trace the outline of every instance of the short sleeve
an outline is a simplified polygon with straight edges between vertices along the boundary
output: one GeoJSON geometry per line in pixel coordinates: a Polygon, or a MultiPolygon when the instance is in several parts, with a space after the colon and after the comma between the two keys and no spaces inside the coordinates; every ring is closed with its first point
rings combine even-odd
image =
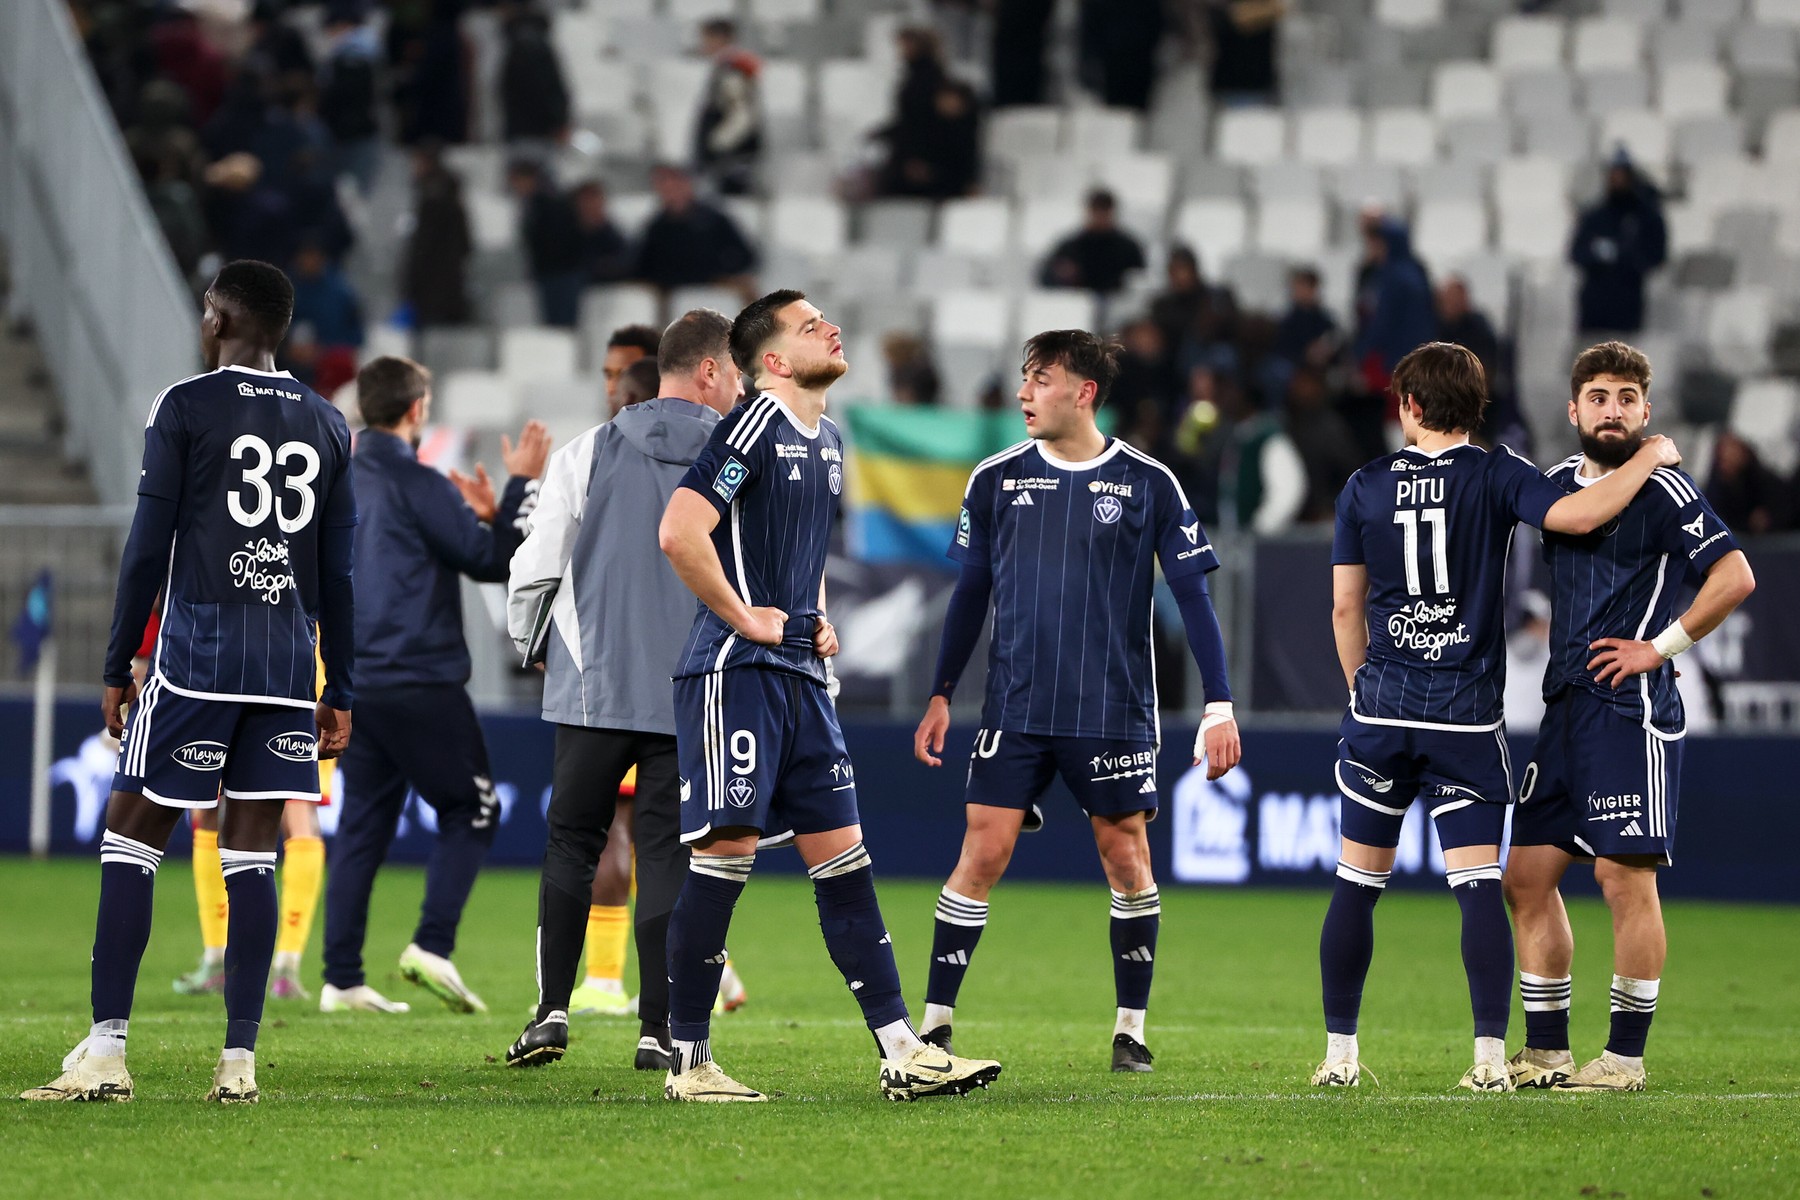
{"type": "Polygon", "coordinates": [[[994,467],[984,470],[978,469],[970,478],[958,517],[957,528],[947,552],[948,557],[960,563],[986,566],[991,565],[991,540],[994,508],[993,497],[1000,471],[994,467]]]}
{"type": "Polygon", "coordinates": [[[1496,448],[1489,476],[1490,490],[1501,506],[1501,510],[1514,518],[1541,530],[1551,507],[1569,493],[1546,476],[1529,460],[1506,447],[1496,448]]]}
{"type": "Polygon", "coordinates": [[[137,494],[175,501],[180,499],[186,456],[186,432],[181,414],[181,406],[176,397],[165,393],[153,407],[145,431],[145,445],[137,494]]]}
{"type": "Polygon", "coordinates": [[[1220,565],[1210,539],[1177,483],[1170,477],[1158,473],[1152,476],[1151,486],[1157,499],[1155,518],[1156,553],[1165,578],[1172,580],[1213,571],[1220,565]]]}
{"type": "Polygon", "coordinates": [[[744,403],[716,425],[706,445],[677,485],[703,495],[722,516],[740,495],[755,485],[760,473],[758,451],[762,443],[760,439],[746,448],[735,444],[734,435],[742,428],[744,415],[752,405],[744,403]]]}
{"type": "Polygon", "coordinates": [[[1333,565],[1360,565],[1366,562],[1360,517],[1357,505],[1358,484],[1360,477],[1360,473],[1352,476],[1341,491],[1336,504],[1335,526],[1331,561],[1333,565]]]}
{"type": "Polygon", "coordinates": [[[1664,524],[1662,542],[1663,548],[1686,564],[1691,571],[1702,575],[1721,558],[1740,547],[1729,530],[1691,479],[1684,473],[1658,468],[1647,487],[1660,487],[1670,500],[1664,524]]]}

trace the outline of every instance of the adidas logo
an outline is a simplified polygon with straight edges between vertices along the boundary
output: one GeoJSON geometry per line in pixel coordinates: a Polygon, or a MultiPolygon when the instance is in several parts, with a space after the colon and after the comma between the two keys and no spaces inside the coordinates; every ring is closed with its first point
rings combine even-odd
{"type": "Polygon", "coordinates": [[[796,462],[791,468],[789,476],[787,478],[792,481],[797,481],[803,479],[796,462]]]}
{"type": "Polygon", "coordinates": [[[707,958],[702,961],[710,964],[719,965],[724,965],[727,961],[728,956],[726,951],[722,951],[718,954],[707,958]]]}
{"type": "Polygon", "coordinates": [[[951,965],[967,966],[970,960],[966,951],[960,949],[943,956],[936,956],[935,961],[951,965]]]}
{"type": "Polygon", "coordinates": [[[884,931],[883,936],[879,939],[878,944],[892,945],[892,941],[891,936],[888,932],[884,931]]]}
{"type": "Polygon", "coordinates": [[[1147,946],[1141,946],[1137,948],[1119,956],[1123,960],[1137,962],[1148,963],[1153,961],[1152,953],[1147,946]]]}
{"type": "Polygon", "coordinates": [[[1034,506],[1035,502],[1033,501],[1029,492],[1020,492],[1012,502],[1012,506],[1034,506]]]}
{"type": "Polygon", "coordinates": [[[1683,531],[1696,538],[1704,536],[1704,524],[1705,520],[1704,513],[1699,513],[1691,523],[1682,526],[1683,531]]]}
{"type": "Polygon", "coordinates": [[[1155,794],[1157,790],[1153,779],[1146,779],[1143,784],[1138,790],[1138,794],[1155,794]]]}
{"type": "Polygon", "coordinates": [[[1639,837],[1644,836],[1643,831],[1638,820],[1634,819],[1620,832],[1620,836],[1635,836],[1639,837]]]}

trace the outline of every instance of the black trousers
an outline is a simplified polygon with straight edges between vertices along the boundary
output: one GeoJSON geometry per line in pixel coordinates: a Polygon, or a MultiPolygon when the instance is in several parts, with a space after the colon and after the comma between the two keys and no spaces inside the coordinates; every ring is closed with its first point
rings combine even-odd
{"type": "Polygon", "coordinates": [[[637,766],[634,824],[637,871],[635,934],[639,971],[639,1015],[643,1025],[661,1030],[667,1023],[668,989],[666,938],[669,919],[687,872],[688,852],[679,839],[679,784],[675,736],[557,725],[551,799],[547,815],[548,832],[540,888],[538,963],[540,1015],[568,1006],[585,937],[594,874],[614,818],[620,784],[630,767],[637,766]]]}

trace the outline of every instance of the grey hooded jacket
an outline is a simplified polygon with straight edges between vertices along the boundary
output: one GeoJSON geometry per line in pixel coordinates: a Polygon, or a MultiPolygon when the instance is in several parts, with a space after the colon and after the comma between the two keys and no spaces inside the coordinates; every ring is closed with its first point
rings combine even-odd
{"type": "Polygon", "coordinates": [[[508,598],[508,630],[525,663],[545,663],[543,719],[569,725],[674,735],[672,674],[692,622],[696,600],[675,574],[659,547],[658,528],[665,505],[721,418],[713,409],[683,399],[659,398],[623,409],[614,420],[593,429],[552,455],[525,540],[511,561],[508,598]]]}

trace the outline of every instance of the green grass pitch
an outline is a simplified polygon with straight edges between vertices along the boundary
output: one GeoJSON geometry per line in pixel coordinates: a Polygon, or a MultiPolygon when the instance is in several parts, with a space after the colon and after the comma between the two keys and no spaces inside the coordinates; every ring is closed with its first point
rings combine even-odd
{"type": "MultiPolygon", "coordinates": [[[[370,935],[371,983],[415,1004],[410,1016],[320,1015],[312,1005],[269,1005],[259,1050],[260,1107],[223,1110],[201,1104],[224,1025],[218,1001],[175,997],[168,981],[191,965],[198,945],[189,872],[176,862],[164,869],[130,1042],[138,1099],[124,1106],[6,1104],[0,1127],[0,1191],[9,1196],[692,1196],[708,1191],[811,1197],[1022,1196],[1740,1197],[1800,1194],[1800,924],[1791,908],[1680,904],[1667,913],[1673,955],[1650,1048],[1651,1091],[1636,1096],[1476,1096],[1452,1091],[1470,1056],[1468,1004],[1457,953],[1457,907],[1443,893],[1387,896],[1378,911],[1378,948],[1363,1020],[1363,1055],[1381,1086],[1321,1095],[1305,1083],[1322,1050],[1315,945],[1326,894],[1168,890],[1149,1034],[1158,1069],[1149,1077],[1108,1073],[1112,999],[1103,886],[1003,886],[959,1009],[958,1048],[1002,1059],[1006,1072],[992,1090],[965,1099],[897,1105],[879,1099],[872,1043],[823,949],[805,880],[753,877],[731,939],[751,1003],[714,1024],[715,1053],[730,1072],[781,1097],[767,1106],[673,1106],[660,1100],[661,1079],[629,1070],[634,1023],[578,1021],[569,1058],[539,1071],[508,1070],[497,1063],[532,998],[533,874],[493,870],[476,887],[456,961],[494,1009],[488,1017],[456,1017],[399,979],[391,964],[406,941],[423,880],[417,870],[393,869],[379,882],[370,935]]],[[[0,860],[0,1080],[9,1095],[46,1081],[85,1030],[96,864],[0,860]]],[[[1604,1038],[1610,941],[1605,910],[1587,900],[1573,905],[1578,941],[1574,1032],[1578,1059],[1597,1053],[1604,1038]]],[[[921,1003],[935,885],[886,880],[882,896],[913,1004],[921,1003]]],[[[316,933],[306,971],[316,989],[316,933]]]]}

